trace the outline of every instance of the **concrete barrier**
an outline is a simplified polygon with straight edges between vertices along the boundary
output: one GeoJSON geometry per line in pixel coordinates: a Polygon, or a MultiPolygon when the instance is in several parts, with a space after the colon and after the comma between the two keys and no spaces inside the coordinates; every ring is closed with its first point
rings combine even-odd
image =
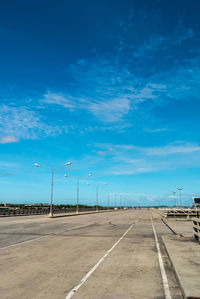
{"type": "Polygon", "coordinates": [[[101,210],[97,211],[85,212],[74,213],[68,214],[52,214],[54,215],[48,214],[48,216],[46,217],[51,218],[56,218],[65,217],[69,217],[83,215],[94,214],[99,213],[112,212],[117,210],[111,209],[109,210],[101,210]]]}
{"type": "Polygon", "coordinates": [[[195,238],[200,242],[200,218],[195,218],[191,221],[193,221],[193,233],[195,238]]]}
{"type": "Polygon", "coordinates": [[[198,217],[198,212],[200,215],[200,210],[196,209],[178,208],[165,208],[167,209],[162,209],[161,211],[164,217],[181,217],[189,219],[193,217],[198,217]]]}

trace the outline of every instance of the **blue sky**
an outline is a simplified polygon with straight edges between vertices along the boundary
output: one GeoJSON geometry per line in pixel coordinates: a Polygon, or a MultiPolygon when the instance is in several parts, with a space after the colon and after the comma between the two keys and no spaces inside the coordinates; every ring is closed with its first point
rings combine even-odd
{"type": "MultiPolygon", "coordinates": [[[[0,37],[1,41],[0,58],[0,172],[1,186],[0,191],[1,201],[14,202],[49,202],[50,190],[50,174],[47,170],[33,167],[34,162],[53,167],[71,160],[70,175],[76,177],[93,173],[93,177],[89,179],[93,185],[89,186],[82,182],[80,193],[82,203],[93,203],[95,198],[95,184],[109,183],[103,189],[100,198],[101,203],[105,203],[107,191],[122,193],[124,200],[131,200],[136,204],[143,202],[147,204],[173,204],[172,193],[177,187],[183,187],[183,204],[191,202],[192,196],[200,194],[199,184],[200,180],[200,124],[199,120],[200,102],[200,38],[199,1],[160,1],[156,0],[90,1],[1,1],[0,18],[0,37]]],[[[75,203],[75,181],[64,178],[65,168],[59,168],[55,174],[55,203],[75,203]]]]}

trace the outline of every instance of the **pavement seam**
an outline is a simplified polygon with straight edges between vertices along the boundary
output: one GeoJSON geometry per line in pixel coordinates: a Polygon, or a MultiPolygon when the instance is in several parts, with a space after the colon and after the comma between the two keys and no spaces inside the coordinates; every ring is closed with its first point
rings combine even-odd
{"type": "Polygon", "coordinates": [[[0,250],[6,249],[12,247],[18,246],[22,244],[28,243],[41,239],[52,236],[58,236],[56,235],[60,234],[64,232],[71,231],[78,229],[85,228],[90,226],[92,225],[89,225],[85,226],[79,226],[79,227],[77,226],[73,228],[70,228],[66,230],[59,233],[51,233],[44,236],[43,236],[36,238],[31,239],[17,243],[9,245],[4,247],[0,247],[0,250]]]}
{"type": "MultiPolygon", "coordinates": [[[[12,244],[7,246],[1,247],[0,246],[0,250],[6,249],[12,247],[18,246],[22,244],[33,242],[37,240],[52,236],[56,236],[57,235],[61,233],[59,233],[49,233],[51,234],[47,234],[47,235],[36,238],[31,239],[24,241],[12,244]]],[[[84,226],[78,226],[71,228],[70,228],[66,230],[61,232],[62,233],[65,232],[74,230],[84,228],[91,226],[97,225],[99,224],[97,221],[97,223],[84,226]]],[[[101,222],[100,223],[101,225],[101,222]]]]}
{"type": "Polygon", "coordinates": [[[0,250],[6,249],[12,247],[27,243],[35,241],[39,239],[45,238],[51,236],[49,235],[45,235],[47,236],[43,236],[38,238],[31,239],[17,243],[13,244],[3,247],[0,248],[0,250]]]}

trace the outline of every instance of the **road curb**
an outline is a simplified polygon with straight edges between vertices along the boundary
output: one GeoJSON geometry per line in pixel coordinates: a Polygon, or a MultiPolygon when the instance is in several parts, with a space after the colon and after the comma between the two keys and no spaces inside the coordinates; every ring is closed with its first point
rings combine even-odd
{"type": "MultiPolygon", "coordinates": [[[[168,250],[166,245],[165,244],[165,238],[166,237],[162,236],[161,237],[163,244],[164,247],[170,261],[172,267],[174,271],[175,275],[176,278],[182,293],[184,299],[187,299],[188,298],[185,293],[183,286],[182,286],[180,278],[175,266],[171,257],[168,250]]],[[[192,297],[190,298],[199,299],[196,297],[192,297]]]]}
{"type": "Polygon", "coordinates": [[[54,215],[52,216],[53,215],[48,215],[47,218],[56,218],[67,217],[78,216],[83,215],[94,214],[109,212],[114,212],[111,210],[104,210],[106,211],[91,212],[79,213],[75,213],[63,215],[64,214],[60,215],[54,215]]]}

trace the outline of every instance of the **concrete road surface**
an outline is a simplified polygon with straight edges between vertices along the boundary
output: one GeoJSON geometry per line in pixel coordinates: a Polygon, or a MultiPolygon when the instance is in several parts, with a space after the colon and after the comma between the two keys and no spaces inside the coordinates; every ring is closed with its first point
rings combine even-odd
{"type": "Polygon", "coordinates": [[[156,216],[152,218],[152,210],[142,210],[131,210],[85,215],[74,217],[49,219],[42,216],[18,217],[0,219],[0,298],[26,299],[39,298],[57,299],[72,298],[88,299],[103,298],[109,299],[144,298],[177,298],[183,298],[162,244],[161,235],[168,235],[173,233],[156,216]],[[163,283],[166,277],[168,283],[163,283]]]}

